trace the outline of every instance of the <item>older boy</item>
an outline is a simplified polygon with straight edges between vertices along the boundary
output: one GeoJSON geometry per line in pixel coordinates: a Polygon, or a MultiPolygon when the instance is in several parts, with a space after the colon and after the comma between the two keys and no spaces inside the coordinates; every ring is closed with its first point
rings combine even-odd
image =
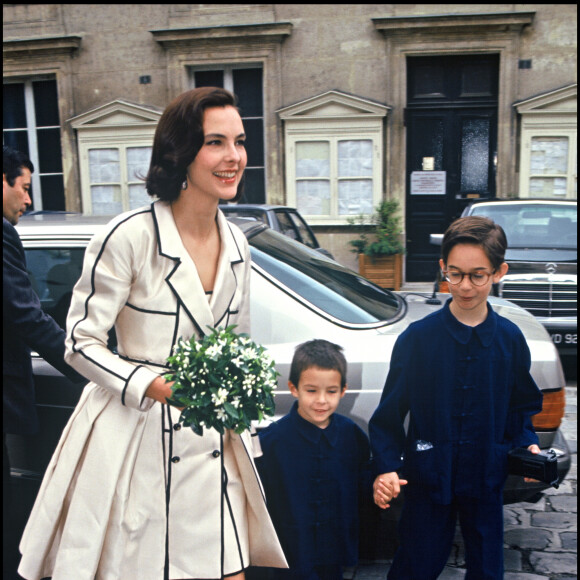
{"type": "Polygon", "coordinates": [[[421,580],[436,579],[444,567],[450,552],[458,515],[465,544],[467,579],[503,579],[503,522],[502,491],[507,475],[507,452],[514,447],[524,446],[539,453],[538,441],[530,417],[541,410],[542,395],[529,373],[531,358],[525,339],[516,325],[495,313],[487,302],[490,290],[507,272],[508,266],[504,261],[507,240],[502,229],[488,218],[466,217],[455,221],[444,235],[440,265],[449,284],[451,297],[442,309],[409,326],[396,343],[381,401],[368,426],[378,475],[374,484],[374,500],[381,508],[401,491],[397,471],[401,468],[408,483],[405,490],[405,504],[400,524],[400,546],[389,573],[388,579],[421,580]],[[407,436],[402,423],[409,410],[410,420],[407,436]]]}
{"type": "Polygon", "coordinates": [[[347,365],[341,347],[324,340],[313,340],[297,346],[292,363],[288,385],[293,396],[297,399],[290,413],[259,434],[263,456],[255,460],[265,489],[268,508],[289,565],[289,570],[274,570],[273,575],[277,578],[319,580],[341,580],[343,567],[356,564],[358,553],[358,502],[361,486],[365,486],[370,497],[371,485],[368,466],[370,450],[367,435],[350,419],[335,413],[340,400],[345,395],[347,365]]]}

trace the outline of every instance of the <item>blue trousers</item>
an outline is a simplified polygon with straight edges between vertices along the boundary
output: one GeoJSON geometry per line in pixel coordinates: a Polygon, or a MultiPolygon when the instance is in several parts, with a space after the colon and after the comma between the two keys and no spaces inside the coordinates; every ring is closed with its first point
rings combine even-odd
{"type": "Polygon", "coordinates": [[[467,570],[465,580],[503,580],[503,504],[501,494],[496,498],[484,501],[470,498],[457,498],[449,505],[434,504],[425,494],[405,491],[405,502],[399,526],[400,545],[388,575],[388,580],[436,580],[443,570],[451,552],[458,516],[465,547],[466,566],[467,570]]]}

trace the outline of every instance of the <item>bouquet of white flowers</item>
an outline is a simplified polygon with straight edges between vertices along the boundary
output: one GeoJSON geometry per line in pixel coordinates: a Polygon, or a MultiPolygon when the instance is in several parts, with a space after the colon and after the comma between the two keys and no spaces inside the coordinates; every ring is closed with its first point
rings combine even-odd
{"type": "Polygon", "coordinates": [[[251,421],[274,415],[273,393],[279,374],[275,369],[274,362],[263,347],[255,343],[245,334],[235,334],[233,325],[224,329],[217,328],[200,340],[193,338],[189,340],[180,339],[174,347],[172,356],[166,359],[171,372],[165,375],[165,380],[174,381],[172,398],[167,400],[169,404],[182,408],[179,421],[185,426],[190,426],[196,434],[203,435],[203,427],[214,428],[223,435],[225,429],[230,429],[239,434],[250,428],[251,421]]]}

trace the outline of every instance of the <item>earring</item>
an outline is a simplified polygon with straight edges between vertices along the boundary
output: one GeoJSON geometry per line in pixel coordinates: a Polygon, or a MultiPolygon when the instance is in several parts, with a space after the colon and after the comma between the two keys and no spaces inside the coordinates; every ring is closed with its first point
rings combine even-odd
{"type": "Polygon", "coordinates": [[[188,185],[187,180],[188,179],[184,180],[183,184],[182,185],[182,190],[186,190],[188,185]]]}

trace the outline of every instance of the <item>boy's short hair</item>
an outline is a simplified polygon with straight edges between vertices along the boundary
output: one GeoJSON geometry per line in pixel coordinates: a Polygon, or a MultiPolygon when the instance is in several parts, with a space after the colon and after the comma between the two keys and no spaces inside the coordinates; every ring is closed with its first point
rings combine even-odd
{"type": "Polygon", "coordinates": [[[34,166],[26,154],[7,145],[3,145],[3,173],[6,177],[7,183],[13,188],[16,179],[22,175],[22,168],[27,168],[32,174],[34,171],[34,166]]]}
{"type": "Polygon", "coordinates": [[[341,391],[346,387],[347,363],[343,353],[343,348],[338,345],[322,339],[314,339],[301,344],[296,347],[290,370],[289,380],[294,386],[298,387],[301,375],[307,369],[313,367],[317,367],[328,370],[334,370],[338,371],[341,377],[341,391]]]}
{"type": "Polygon", "coordinates": [[[446,231],[443,238],[441,249],[441,257],[446,266],[450,252],[456,245],[464,243],[481,246],[493,267],[496,271],[504,261],[504,258],[507,247],[507,239],[504,230],[492,220],[486,217],[480,216],[468,216],[457,219],[453,222],[446,231]]]}

